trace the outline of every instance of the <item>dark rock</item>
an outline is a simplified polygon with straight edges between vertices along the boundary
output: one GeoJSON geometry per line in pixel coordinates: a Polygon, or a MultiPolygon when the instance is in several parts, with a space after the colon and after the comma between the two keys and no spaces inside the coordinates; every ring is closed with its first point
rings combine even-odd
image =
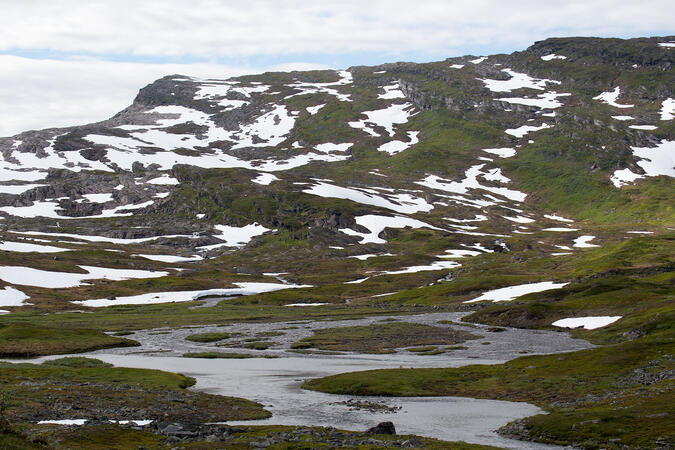
{"type": "Polygon", "coordinates": [[[367,430],[367,433],[374,434],[380,434],[395,435],[396,433],[395,427],[393,423],[389,421],[385,422],[382,422],[375,426],[367,430]]]}
{"type": "Polygon", "coordinates": [[[172,434],[176,434],[183,431],[183,425],[179,423],[171,423],[160,429],[160,430],[162,434],[170,435],[172,434]]]}

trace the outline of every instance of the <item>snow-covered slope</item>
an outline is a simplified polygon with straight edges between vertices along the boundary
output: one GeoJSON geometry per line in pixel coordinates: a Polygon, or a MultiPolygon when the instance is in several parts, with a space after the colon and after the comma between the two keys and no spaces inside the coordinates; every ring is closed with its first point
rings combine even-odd
{"type": "MultiPolygon", "coordinates": [[[[672,94],[671,50],[652,40],[640,40],[637,52],[611,62],[616,78],[602,85],[579,74],[589,64],[609,64],[603,53],[573,41],[539,42],[525,52],[481,58],[464,57],[428,64],[401,63],[334,71],[276,73],[222,80],[169,75],[141,89],[133,104],[107,121],[77,127],[31,131],[0,139],[0,220],[2,247],[12,262],[0,269],[0,278],[10,285],[38,270],[39,253],[73,254],[75,250],[92,248],[118,254],[121,265],[156,268],[159,263],[174,264],[173,273],[204,266],[215,257],[230,255],[237,264],[272,267],[277,244],[296,239],[319,250],[309,260],[327,250],[340,265],[361,254],[389,254],[394,236],[409,232],[429,233],[454,245],[418,253],[413,242],[403,249],[409,255],[375,268],[373,276],[452,270],[463,263],[438,259],[454,255],[474,257],[526,245],[553,256],[567,256],[604,242],[572,219],[589,219],[588,199],[602,197],[610,209],[653,180],[668,180],[646,191],[660,202],[670,192],[675,171],[672,94]],[[649,88],[638,88],[635,79],[644,72],[656,79],[649,88]],[[254,250],[257,245],[272,249],[267,260],[254,250]],[[17,254],[36,255],[23,266],[17,254]]],[[[73,275],[73,286],[91,278],[91,272],[73,275]]]]}

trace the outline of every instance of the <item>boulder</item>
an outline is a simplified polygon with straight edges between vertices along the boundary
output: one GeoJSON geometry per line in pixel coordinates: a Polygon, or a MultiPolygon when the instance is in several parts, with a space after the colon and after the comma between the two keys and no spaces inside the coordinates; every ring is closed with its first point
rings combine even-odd
{"type": "Polygon", "coordinates": [[[393,423],[389,421],[385,422],[382,422],[375,426],[367,430],[367,433],[374,434],[382,434],[395,435],[396,433],[395,427],[393,423]]]}

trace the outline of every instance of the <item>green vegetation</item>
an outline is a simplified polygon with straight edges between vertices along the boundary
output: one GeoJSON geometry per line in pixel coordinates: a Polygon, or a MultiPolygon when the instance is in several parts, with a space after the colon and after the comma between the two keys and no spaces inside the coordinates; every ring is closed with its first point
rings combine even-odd
{"type": "Polygon", "coordinates": [[[141,447],[152,450],[170,448],[165,442],[165,437],[148,431],[136,430],[115,424],[96,424],[98,425],[83,426],[71,428],[53,427],[48,431],[43,429],[35,431],[43,439],[53,442],[52,446],[58,449],[85,448],[95,450],[122,450],[141,447]]]}
{"type": "MultiPolygon", "coordinates": [[[[637,237],[574,255],[562,260],[544,258],[525,260],[515,267],[510,263],[510,281],[502,274],[510,258],[497,257],[474,266],[465,264],[463,273],[451,284],[419,289],[428,293],[410,291],[393,296],[387,301],[420,301],[428,295],[430,299],[440,292],[463,293],[478,283],[503,279],[497,286],[515,284],[519,273],[534,275],[550,271],[575,282],[561,289],[528,295],[507,303],[490,304],[463,319],[495,325],[535,328],[551,328],[551,322],[564,317],[603,315],[622,315],[622,319],[609,326],[595,330],[573,330],[572,334],[606,346],[594,349],[560,355],[523,357],[497,366],[471,366],[454,369],[397,369],[344,374],[306,382],[306,388],[341,394],[414,396],[423,395],[450,395],[532,402],[546,408],[551,413],[524,419],[517,427],[507,427],[502,431],[523,438],[564,445],[580,445],[586,448],[603,447],[618,448],[622,445],[653,447],[656,441],[671,442],[675,439],[667,425],[674,411],[668,405],[675,401],[672,382],[675,314],[672,307],[675,297],[675,276],[672,271],[675,240],[671,234],[653,237],[637,237]]],[[[435,297],[437,302],[449,297],[435,297]]]]}
{"type": "Polygon", "coordinates": [[[112,333],[113,336],[126,336],[134,334],[134,332],[130,331],[120,331],[118,332],[112,333]]]}
{"type": "Polygon", "coordinates": [[[44,361],[42,366],[55,367],[84,368],[98,368],[113,367],[113,365],[94,358],[82,357],[66,357],[57,359],[44,361]]]}
{"type": "Polygon", "coordinates": [[[369,441],[351,448],[378,450],[388,448],[395,448],[405,441],[413,444],[415,448],[420,448],[436,450],[446,449],[461,450],[493,450],[495,447],[459,442],[450,442],[410,435],[374,435],[349,431],[311,427],[271,426],[248,427],[244,432],[235,434],[232,440],[227,442],[228,448],[239,449],[249,449],[253,442],[258,442],[268,439],[277,442],[270,447],[277,450],[329,448],[333,446],[326,441],[343,440],[358,440],[369,441]],[[285,442],[279,439],[279,436],[291,436],[292,442],[285,442]],[[380,441],[381,445],[373,442],[373,440],[380,441]]]}
{"type": "MultiPolygon", "coordinates": [[[[604,160],[598,160],[598,154],[587,150],[592,146],[613,145],[612,141],[602,140],[595,126],[582,131],[586,134],[570,140],[568,134],[559,132],[558,128],[574,129],[577,135],[581,133],[578,124],[570,119],[557,124],[555,132],[541,132],[536,142],[520,150],[515,158],[506,160],[502,165],[516,181],[519,188],[527,192],[533,192],[545,210],[562,211],[581,219],[591,219],[596,223],[629,222],[635,220],[673,222],[675,211],[669,199],[672,195],[672,181],[662,178],[649,179],[642,181],[639,187],[627,187],[620,190],[611,188],[608,181],[612,168],[617,167],[617,160],[624,160],[631,155],[630,149],[622,143],[620,153],[603,153],[604,160]],[[592,171],[593,164],[602,166],[607,171],[592,171]]],[[[620,134],[615,134],[612,139],[619,139],[620,134]]]]}
{"type": "MultiPolygon", "coordinates": [[[[659,47],[654,39],[609,39],[568,38],[548,40],[511,55],[494,55],[483,64],[451,69],[450,61],[352,68],[354,83],[332,87],[352,100],[345,103],[326,93],[295,95],[294,82],[337,82],[335,71],[271,73],[239,78],[243,83],[255,81],[271,86],[264,94],[251,93],[248,107],[213,115],[215,122],[229,128],[276,103],[295,112],[295,127],[273,153],[282,159],[296,154],[297,146],[308,149],[325,142],[352,142],[349,158],[335,163],[316,162],[279,173],[279,180],[265,186],[250,182],[260,172],[243,168],[207,169],[177,164],[170,173],[180,181],[165,199],[130,217],[63,221],[61,233],[143,236],[145,227],[160,235],[189,235],[148,245],[52,242],[69,250],[52,258],[39,253],[3,252],[3,264],[83,274],[82,265],[169,271],[165,277],[116,281],[101,279],[66,290],[21,286],[31,302],[0,316],[0,357],[25,357],[86,351],[138,344],[122,337],[142,329],[159,329],[151,335],[172,333],[166,329],[186,326],[293,321],[302,325],[313,321],[467,310],[463,324],[440,320],[435,327],[385,318],[372,325],[323,329],[291,345],[291,353],[322,354],[349,351],[384,353],[402,350],[429,356],[467,347],[455,344],[473,338],[470,322],[485,324],[494,344],[506,326],[553,330],[552,322],[566,317],[623,316],[616,323],[594,330],[574,329],[571,334],[603,347],[561,355],[524,357],[499,365],[444,369],[403,369],[338,375],[306,383],[306,387],[332,392],[377,395],[456,395],[534,402],[550,412],[504,428],[504,434],[558,444],[595,448],[675,446],[671,428],[675,283],[674,193],[672,177],[646,177],[618,190],[609,180],[617,168],[642,173],[631,148],[674,138],[675,121],[657,120],[661,102],[671,96],[675,78],[670,50],[659,47]],[[390,209],[301,192],[314,179],[329,179],[339,186],[405,193],[421,189],[417,182],[431,174],[457,183],[477,163],[512,179],[508,187],[528,193],[524,203],[484,207],[470,202],[488,198],[486,191],[474,190],[462,197],[431,190],[415,193],[435,208],[409,215],[443,230],[481,214],[488,219],[466,223],[466,233],[427,229],[386,229],[386,244],[360,244],[339,229],[359,230],[354,218],[369,214],[394,214],[390,209]],[[73,301],[160,292],[233,287],[235,282],[276,282],[276,272],[284,272],[284,281],[314,286],[221,300],[217,305],[195,308],[195,302],[89,308],[73,305],[73,301]],[[527,107],[507,107],[480,79],[503,77],[506,67],[538,77],[559,80],[554,90],[570,94],[551,120],[527,107]],[[196,245],[208,244],[214,224],[242,226],[256,222],[272,230],[237,250],[188,264],[144,260],[139,254],[190,253],[196,245]],[[348,125],[391,103],[377,96],[393,80],[401,80],[407,98],[418,110],[407,123],[397,125],[392,136],[376,125],[376,137],[348,125]],[[503,236],[510,251],[457,259],[461,268],[393,275],[384,272],[437,261],[445,250],[490,246],[494,237],[503,236]],[[526,295],[509,302],[465,304],[487,290],[540,281],[568,282],[564,288],[526,295]],[[637,121],[657,124],[658,129],[638,131],[611,117],[617,110],[592,98],[619,85],[622,102],[636,105],[630,111],[637,121]],[[407,131],[419,132],[419,143],[393,156],[376,149],[392,139],[407,141],[407,131]],[[600,248],[572,249],[567,256],[553,256],[582,234],[593,235],[600,248]],[[528,122],[552,126],[519,140],[503,132],[528,122]],[[577,232],[555,233],[542,228],[563,225],[543,217],[553,213],[574,219],[577,232]],[[511,205],[537,220],[523,229],[503,216],[511,205]],[[482,148],[518,148],[515,156],[486,162],[482,148]],[[566,61],[541,61],[542,53],[566,55],[566,61]],[[284,304],[327,303],[319,308],[287,308],[284,304]],[[639,229],[655,233],[641,238],[627,231],[639,229]],[[394,255],[357,259],[352,256],[386,253],[394,255]],[[315,115],[305,108],[325,104],[315,115]]],[[[178,374],[115,368],[95,359],[74,357],[37,364],[0,364],[0,389],[11,401],[4,410],[12,420],[27,421],[64,415],[57,406],[72,404],[83,417],[99,417],[129,407],[125,414],[165,420],[208,421],[267,416],[257,403],[185,391],[193,380],[178,374]]],[[[34,443],[17,431],[26,426],[33,434],[37,427],[0,423],[2,444],[24,449],[45,444],[67,448],[167,447],[162,436],[113,425],[100,425],[68,430],[45,426],[34,443]]],[[[226,446],[243,449],[276,433],[298,432],[298,441],[271,448],[309,448],[325,444],[313,441],[306,427],[250,427],[235,432],[226,446]]],[[[190,334],[188,341],[265,350],[282,331],[263,331],[250,337],[224,332],[190,334]]],[[[172,90],[176,103],[205,111],[207,100],[195,99],[192,87],[165,79],[142,91],[138,99],[145,107],[172,90]]],[[[128,174],[95,172],[49,176],[55,191],[77,194],[94,179],[113,188],[128,174]]],[[[79,149],[91,127],[80,127],[58,137],[54,148],[65,151],[79,149]]],[[[49,230],[55,223],[50,218],[12,220],[11,229],[49,230]]],[[[194,352],[182,356],[196,358],[250,358],[256,355],[233,352],[194,352]]],[[[170,126],[171,133],[203,133],[206,127],[191,123],[170,126]]],[[[239,149],[246,159],[263,159],[268,148],[239,149]]],[[[99,124],[96,132],[122,137],[126,132],[99,124]]],[[[448,448],[448,444],[418,439],[421,448],[448,448]]],[[[135,168],[135,176],[156,176],[153,167],[135,168]]],[[[211,149],[178,149],[179,154],[197,156],[211,149]]],[[[217,448],[217,443],[185,443],[188,448],[217,448]]],[[[17,234],[3,230],[0,240],[16,241],[17,234]]],[[[61,200],[73,212],[74,200],[61,200]]],[[[454,443],[451,448],[479,448],[454,443]]],[[[532,95],[519,89],[513,96],[532,95]]]]}
{"type": "Polygon", "coordinates": [[[273,342],[261,341],[254,341],[248,343],[243,346],[246,348],[256,350],[265,350],[275,344],[273,342]]]}
{"type": "Polygon", "coordinates": [[[230,333],[220,332],[211,332],[207,333],[200,333],[189,335],[184,339],[195,342],[203,342],[201,343],[215,342],[227,339],[231,337],[230,333]]]}
{"type": "Polygon", "coordinates": [[[476,365],[454,369],[390,369],[342,374],[306,382],[302,387],[336,394],[390,396],[432,396],[445,395],[531,402],[551,410],[551,414],[529,418],[524,421],[531,438],[557,444],[586,442],[588,446],[604,446],[609,437],[619,438],[622,444],[650,447],[660,437],[675,438],[665,417],[655,421],[653,414],[673,415],[673,410],[667,406],[675,401],[671,379],[667,376],[675,367],[672,357],[675,347],[672,342],[633,341],[628,343],[560,355],[522,357],[501,365],[491,366],[476,365]]]}
{"type": "Polygon", "coordinates": [[[33,441],[23,435],[9,426],[5,425],[6,426],[0,426],[0,441],[5,449],[14,450],[25,450],[42,449],[47,448],[42,443],[33,441]]]}
{"type": "Polygon", "coordinates": [[[399,348],[422,345],[436,345],[453,344],[477,337],[465,331],[460,331],[421,324],[402,322],[389,322],[362,326],[345,327],[314,330],[314,335],[303,339],[291,347],[295,349],[314,348],[325,350],[352,351],[363,353],[390,353],[399,348]]]}
{"type": "MultiPolygon", "coordinates": [[[[192,305],[188,303],[176,303],[149,305],[126,305],[98,309],[88,314],[74,313],[50,314],[46,315],[33,313],[28,311],[18,311],[9,315],[0,316],[0,324],[17,324],[44,327],[61,327],[77,329],[91,327],[106,330],[137,329],[148,329],[160,327],[179,327],[187,325],[226,325],[239,322],[271,322],[290,321],[308,317],[313,320],[359,318],[371,315],[388,314],[395,312],[397,308],[388,309],[357,305],[353,306],[338,305],[314,308],[310,311],[305,308],[291,308],[261,304],[261,299],[266,299],[268,294],[257,295],[207,308],[190,309],[192,305]]],[[[399,310],[406,312],[405,308],[399,310]]]]}
{"type": "Polygon", "coordinates": [[[65,358],[40,365],[0,363],[0,391],[9,396],[11,402],[4,412],[4,417],[14,422],[65,418],[59,405],[70,404],[80,418],[147,419],[189,421],[216,421],[264,418],[270,415],[259,404],[243,399],[194,392],[184,389],[196,383],[194,379],[182,375],[155,370],[110,367],[105,363],[87,358],[65,358]]]}
{"type": "MultiPolygon", "coordinates": [[[[181,443],[181,447],[189,449],[216,449],[223,448],[244,450],[254,448],[262,442],[273,442],[269,447],[276,450],[332,448],[327,442],[338,439],[362,444],[351,448],[376,449],[395,448],[406,442],[413,444],[417,448],[433,449],[482,450],[497,449],[493,447],[459,442],[450,442],[410,435],[375,435],[329,428],[273,425],[274,426],[252,426],[227,428],[222,440],[199,441],[195,440],[181,443]]],[[[177,444],[168,442],[165,436],[114,424],[99,424],[72,428],[60,427],[35,427],[29,431],[43,441],[50,441],[52,448],[61,449],[77,448],[121,450],[140,446],[154,450],[175,448],[177,444]]],[[[21,449],[44,448],[21,438],[21,443],[26,446],[7,447],[21,449]]]]}
{"type": "Polygon", "coordinates": [[[300,341],[299,342],[295,342],[290,345],[291,350],[292,349],[308,349],[313,347],[313,343],[300,341]]]}
{"type": "Polygon", "coordinates": [[[407,351],[415,353],[426,353],[437,350],[439,348],[436,346],[423,346],[421,347],[413,347],[406,349],[407,351]]]}
{"type": "Polygon", "coordinates": [[[100,331],[81,328],[50,327],[26,323],[0,325],[0,357],[11,358],[33,357],[43,355],[82,352],[114,347],[122,347],[139,345],[136,341],[110,336],[100,331]]]}

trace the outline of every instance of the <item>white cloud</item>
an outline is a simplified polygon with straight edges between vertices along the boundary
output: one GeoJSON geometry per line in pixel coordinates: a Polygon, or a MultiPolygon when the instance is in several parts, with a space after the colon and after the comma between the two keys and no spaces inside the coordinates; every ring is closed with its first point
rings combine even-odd
{"type": "Polygon", "coordinates": [[[0,54],[0,136],[10,136],[25,130],[78,125],[106,119],[130,104],[140,88],[160,77],[170,74],[181,74],[200,77],[226,78],[251,73],[261,73],[267,70],[305,70],[325,67],[314,64],[294,63],[262,68],[235,68],[214,64],[146,64],[88,60],[68,61],[31,59],[0,54]]]}
{"type": "Polygon", "coordinates": [[[670,2],[659,0],[636,2],[632,0],[574,0],[552,3],[529,0],[506,2],[491,0],[419,0],[413,4],[407,0],[314,0],[227,0],[158,1],[118,0],[12,0],[3,2],[0,17],[0,52],[8,54],[0,57],[0,136],[13,134],[26,129],[73,125],[104,119],[130,104],[138,89],[157,78],[172,73],[225,78],[229,76],[273,69],[271,60],[279,64],[277,70],[312,67],[307,65],[292,66],[286,60],[323,61],[345,65],[368,62],[368,55],[377,55],[378,62],[405,59],[426,60],[477,52],[519,50],[545,37],[566,35],[629,36],[652,35],[671,28],[670,2]],[[147,64],[111,61],[229,61],[226,66],[217,64],[147,64]],[[99,59],[72,60],[73,55],[89,55],[99,59]],[[27,59],[9,55],[29,55],[52,59],[27,59]]]}
{"type": "Polygon", "coordinates": [[[245,0],[215,1],[211,0],[171,1],[105,0],[25,0],[4,2],[0,19],[0,50],[56,49],[60,51],[80,53],[179,56],[188,55],[207,58],[312,53],[382,52],[394,54],[404,52],[448,52],[469,45],[527,45],[536,39],[557,35],[631,35],[672,28],[671,15],[662,13],[672,6],[668,1],[601,0],[546,3],[536,0],[509,2],[490,0],[419,0],[413,4],[407,0],[343,0],[339,2],[324,0],[245,0]]]}

